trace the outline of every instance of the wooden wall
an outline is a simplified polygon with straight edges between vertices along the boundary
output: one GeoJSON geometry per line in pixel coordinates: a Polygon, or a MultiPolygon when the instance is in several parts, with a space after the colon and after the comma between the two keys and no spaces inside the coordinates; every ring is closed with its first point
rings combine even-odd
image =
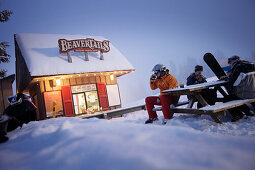
{"type": "Polygon", "coordinates": [[[37,120],[42,120],[46,119],[46,112],[45,107],[43,94],[44,90],[43,84],[42,83],[44,82],[39,82],[35,83],[29,87],[29,91],[30,95],[31,96],[34,103],[37,107],[37,111],[36,116],[37,120]]]}
{"type": "MultiPolygon", "coordinates": [[[[29,88],[29,92],[32,98],[33,98],[33,102],[35,103],[38,108],[37,119],[40,120],[46,119],[46,113],[44,99],[43,93],[45,92],[52,91],[56,91],[61,90],[61,86],[69,85],[73,86],[74,85],[95,84],[96,83],[103,82],[107,84],[105,85],[113,84],[117,84],[117,80],[115,75],[113,80],[110,79],[110,75],[103,75],[101,76],[92,76],[78,77],[72,78],[60,79],[60,86],[57,85],[55,80],[53,80],[45,79],[32,84],[29,88]]],[[[115,109],[120,107],[121,106],[118,106],[114,107],[110,107],[110,109],[115,109]]]]}
{"type": "Polygon", "coordinates": [[[68,85],[72,85],[70,86],[77,85],[90,84],[94,84],[99,82],[103,82],[107,84],[117,84],[117,80],[115,76],[114,79],[115,80],[111,80],[109,75],[105,76],[104,75],[100,76],[86,77],[68,78],[64,79],[60,79],[60,86],[57,86],[55,80],[49,80],[47,79],[43,81],[40,81],[40,85],[41,89],[42,92],[47,91],[52,91],[61,90],[61,86],[68,85]]]}

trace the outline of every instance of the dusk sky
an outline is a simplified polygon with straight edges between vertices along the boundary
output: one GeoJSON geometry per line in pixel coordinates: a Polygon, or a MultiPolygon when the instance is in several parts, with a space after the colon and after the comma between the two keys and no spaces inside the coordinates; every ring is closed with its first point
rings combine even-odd
{"type": "MultiPolygon", "coordinates": [[[[153,66],[159,63],[165,64],[172,74],[177,77],[179,83],[184,83],[188,75],[193,71],[196,64],[206,65],[202,62],[203,55],[207,52],[211,52],[218,58],[225,58],[235,55],[240,55],[241,58],[248,59],[255,55],[255,0],[125,0],[97,0],[93,1],[83,0],[6,0],[0,0],[0,10],[10,10],[14,13],[8,22],[1,23],[1,35],[0,42],[5,41],[10,42],[10,46],[7,50],[11,56],[11,62],[6,64],[1,64],[0,67],[8,69],[7,75],[14,74],[15,70],[14,33],[20,33],[65,34],[79,34],[97,36],[103,36],[110,40],[131,63],[135,67],[136,71],[119,79],[120,89],[127,85],[136,91],[136,95],[127,97],[122,102],[126,103],[142,98],[153,93],[149,88],[148,80],[153,66]]],[[[209,68],[205,67],[205,75],[212,75],[209,68]]]]}

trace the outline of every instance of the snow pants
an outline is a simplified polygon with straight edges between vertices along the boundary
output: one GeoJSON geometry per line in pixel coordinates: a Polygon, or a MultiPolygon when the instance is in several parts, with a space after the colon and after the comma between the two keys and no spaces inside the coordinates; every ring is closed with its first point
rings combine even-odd
{"type": "Polygon", "coordinates": [[[170,106],[171,104],[176,105],[178,103],[179,97],[180,96],[163,95],[159,95],[161,96],[150,96],[145,99],[146,107],[148,112],[149,118],[157,118],[157,116],[156,111],[151,110],[153,109],[155,105],[162,105],[162,111],[165,119],[171,119],[173,117],[173,113],[170,108],[170,106]]]}

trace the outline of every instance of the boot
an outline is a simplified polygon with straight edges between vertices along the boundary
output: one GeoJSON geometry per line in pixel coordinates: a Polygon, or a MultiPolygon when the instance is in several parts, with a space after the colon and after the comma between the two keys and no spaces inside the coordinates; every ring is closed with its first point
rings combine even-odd
{"type": "Polygon", "coordinates": [[[169,120],[171,119],[167,119],[163,118],[162,121],[162,122],[163,125],[167,124],[168,120],[169,120]]]}
{"type": "Polygon", "coordinates": [[[233,117],[231,121],[231,122],[235,122],[243,118],[244,116],[242,112],[238,112],[234,114],[232,114],[232,118],[233,117]]]}
{"type": "Polygon", "coordinates": [[[144,124],[152,123],[157,120],[159,119],[157,118],[150,118],[144,122],[146,123],[144,124]]]}
{"type": "Polygon", "coordinates": [[[255,114],[252,110],[250,110],[244,114],[247,116],[254,116],[255,114]]]}

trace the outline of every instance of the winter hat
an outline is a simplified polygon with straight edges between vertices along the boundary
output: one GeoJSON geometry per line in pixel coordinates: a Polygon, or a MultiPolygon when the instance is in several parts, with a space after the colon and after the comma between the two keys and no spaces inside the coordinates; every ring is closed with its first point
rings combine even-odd
{"type": "Polygon", "coordinates": [[[197,65],[195,67],[195,72],[198,71],[203,71],[203,66],[197,65]]]}
{"type": "Polygon", "coordinates": [[[236,55],[233,56],[229,58],[228,59],[228,64],[230,64],[230,62],[235,62],[240,60],[240,57],[236,55]]]}

